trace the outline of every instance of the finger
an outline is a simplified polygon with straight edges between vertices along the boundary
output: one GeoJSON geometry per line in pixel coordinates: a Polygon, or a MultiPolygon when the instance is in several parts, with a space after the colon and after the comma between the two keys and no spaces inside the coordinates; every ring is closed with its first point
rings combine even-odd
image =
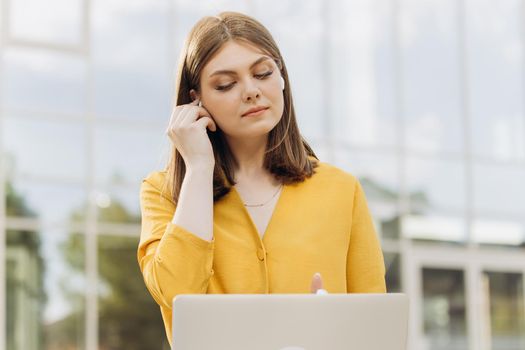
{"type": "Polygon", "coordinates": [[[181,105],[175,107],[172,112],[168,126],[166,131],[168,132],[178,126],[182,118],[182,117],[188,109],[190,107],[187,105],[181,105]]]}
{"type": "Polygon", "coordinates": [[[196,124],[203,128],[208,128],[212,131],[216,131],[216,125],[214,121],[209,117],[206,116],[201,118],[195,122],[196,124]]]}
{"type": "Polygon", "coordinates": [[[311,293],[316,293],[318,289],[323,289],[323,285],[322,278],[320,274],[321,273],[315,273],[313,276],[311,284],[311,293]]]}
{"type": "Polygon", "coordinates": [[[201,99],[197,98],[190,103],[192,105],[198,105],[198,104],[200,100],[201,99]]]}
{"type": "Polygon", "coordinates": [[[175,123],[178,117],[177,115],[173,114],[172,115],[168,124],[165,131],[165,134],[170,135],[171,132],[174,128],[175,123]]]}
{"type": "Polygon", "coordinates": [[[166,131],[168,133],[172,130],[174,130],[178,128],[181,122],[184,118],[184,114],[186,113],[187,107],[188,106],[179,106],[176,112],[175,110],[172,115],[166,131]]]}
{"type": "Polygon", "coordinates": [[[207,110],[201,107],[196,107],[198,106],[193,105],[194,100],[193,102],[187,105],[184,105],[179,115],[173,124],[176,127],[184,127],[190,125],[201,117],[206,116],[211,117],[207,110]]]}
{"type": "Polygon", "coordinates": [[[167,132],[170,130],[178,116],[180,115],[180,106],[176,106],[172,109],[169,121],[167,126],[166,131],[167,132]]]}
{"type": "Polygon", "coordinates": [[[188,108],[182,111],[181,118],[177,119],[176,126],[179,127],[186,127],[190,125],[203,117],[207,117],[211,118],[211,116],[205,108],[193,106],[189,106],[188,108]]]}
{"type": "Polygon", "coordinates": [[[186,105],[181,111],[179,115],[172,125],[177,128],[178,128],[189,125],[194,122],[197,118],[195,114],[194,106],[186,105]]]}

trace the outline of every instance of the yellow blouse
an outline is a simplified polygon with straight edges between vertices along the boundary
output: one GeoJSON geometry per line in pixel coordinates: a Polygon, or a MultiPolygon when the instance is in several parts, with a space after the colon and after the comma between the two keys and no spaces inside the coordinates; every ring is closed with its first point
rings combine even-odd
{"type": "Polygon", "coordinates": [[[267,228],[262,239],[235,188],[214,204],[214,236],[211,243],[171,222],[177,205],[166,194],[160,194],[166,172],[153,172],[143,180],[140,194],[142,217],[141,235],[138,250],[138,260],[147,288],[160,307],[168,339],[171,344],[172,330],[172,299],[179,294],[210,293],[309,293],[312,276],[316,272],[321,272],[324,288],[330,293],[386,293],[384,263],[379,241],[375,232],[363,190],[358,180],[352,175],[336,167],[320,161],[313,176],[298,184],[284,185],[267,228]]]}

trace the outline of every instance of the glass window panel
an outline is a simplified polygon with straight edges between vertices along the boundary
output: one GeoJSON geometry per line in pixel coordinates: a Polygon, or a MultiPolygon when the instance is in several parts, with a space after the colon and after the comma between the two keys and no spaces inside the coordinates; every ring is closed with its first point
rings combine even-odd
{"type": "Polygon", "coordinates": [[[453,244],[461,243],[462,244],[466,243],[467,235],[465,217],[454,215],[445,215],[438,212],[432,214],[424,215],[417,214],[413,215],[404,215],[401,219],[401,229],[403,236],[411,239],[418,240],[439,241],[440,243],[453,244]]]}
{"type": "Polygon", "coordinates": [[[465,289],[464,280],[464,272],[461,270],[454,270],[431,268],[423,268],[422,272],[423,292],[423,301],[424,339],[427,350],[468,350],[466,311],[465,289]]]}
{"type": "Polygon", "coordinates": [[[402,0],[400,4],[401,28],[400,39],[402,68],[404,85],[403,94],[403,106],[406,138],[405,142],[408,148],[413,150],[462,152],[463,146],[463,129],[461,109],[460,77],[457,16],[458,1],[452,0],[402,0]]]}
{"type": "Polygon", "coordinates": [[[362,1],[338,1],[335,6],[331,6],[329,24],[331,49],[330,53],[331,79],[328,101],[332,115],[327,117],[333,118],[334,134],[338,139],[361,145],[394,145],[396,141],[396,125],[394,85],[393,33],[391,29],[393,25],[392,8],[393,2],[384,0],[362,1]]]}
{"type": "Polygon", "coordinates": [[[14,117],[4,119],[1,131],[3,133],[2,137],[5,143],[5,151],[12,160],[15,169],[9,169],[16,174],[28,174],[46,177],[67,178],[73,180],[83,180],[86,175],[86,138],[84,125],[79,123],[61,123],[19,118],[14,117]]]}
{"type": "Polygon", "coordinates": [[[83,234],[71,233],[61,230],[45,230],[41,232],[35,232],[23,230],[8,230],[6,246],[7,286],[7,299],[8,311],[6,316],[11,332],[8,332],[8,349],[83,349],[85,342],[84,332],[85,326],[85,290],[83,234]]]}
{"type": "Polygon", "coordinates": [[[370,185],[372,191],[372,185],[377,188],[372,192],[371,190],[369,195],[371,200],[382,201],[392,203],[397,203],[399,187],[398,168],[397,158],[395,154],[376,153],[372,152],[339,149],[335,153],[335,160],[334,164],[358,178],[363,182],[363,187],[370,185]]]}
{"type": "Polygon", "coordinates": [[[169,349],[164,328],[158,306],[150,295],[146,288],[136,260],[137,237],[113,236],[99,232],[98,239],[99,297],[98,315],[99,319],[99,348],[104,349],[169,349]]]}
{"type": "Polygon", "coordinates": [[[385,203],[369,202],[368,204],[379,235],[381,239],[400,239],[400,218],[401,216],[397,210],[393,210],[391,205],[385,203]]]}
{"type": "Polygon", "coordinates": [[[307,139],[307,141],[310,146],[313,150],[315,154],[320,161],[326,161],[326,160],[331,158],[331,151],[329,151],[333,148],[331,147],[324,142],[319,139],[318,139],[310,138],[312,139],[307,139]]]}
{"type": "Polygon", "coordinates": [[[98,220],[102,222],[138,223],[140,223],[141,214],[140,210],[139,193],[139,186],[110,186],[105,188],[101,188],[96,195],[96,202],[98,210],[98,220]]]}
{"type": "Polygon", "coordinates": [[[474,164],[473,172],[474,186],[474,210],[480,214],[488,212],[507,214],[514,214],[520,216],[525,215],[525,187],[522,180],[525,179],[525,167],[517,165],[503,165],[479,164],[474,164]]]}
{"type": "Polygon", "coordinates": [[[92,44],[93,62],[94,110],[98,116],[151,121],[165,123],[169,122],[172,88],[176,64],[170,54],[170,20],[169,1],[165,0],[153,2],[145,0],[137,0],[132,2],[121,0],[111,0],[109,1],[94,1],[93,8],[92,44]]]}
{"type": "Polygon", "coordinates": [[[119,126],[103,125],[98,125],[95,130],[95,174],[97,182],[106,184],[110,183],[113,184],[126,183],[139,184],[144,177],[151,172],[164,169],[169,155],[171,144],[163,129],[155,130],[126,129],[119,126]]]}
{"type": "Polygon", "coordinates": [[[328,123],[326,112],[326,95],[325,78],[326,72],[325,53],[321,48],[326,47],[325,41],[329,40],[324,31],[323,3],[319,1],[311,0],[305,1],[293,0],[281,1],[268,8],[267,1],[255,0],[256,18],[262,22],[269,30],[277,42],[286,64],[293,96],[297,120],[301,133],[310,138],[323,136],[324,123],[328,123]],[[297,35],[299,27],[302,35],[297,35]]]}
{"type": "Polygon", "coordinates": [[[84,221],[85,217],[85,213],[86,195],[84,187],[76,185],[59,184],[47,183],[16,179],[12,182],[8,182],[7,187],[7,206],[6,210],[8,216],[23,217],[32,217],[37,218],[45,223],[54,223],[77,222],[84,221]]]}
{"type": "Polygon", "coordinates": [[[394,239],[399,238],[399,212],[398,208],[399,192],[398,170],[397,157],[392,154],[381,154],[369,152],[345,150],[339,150],[335,152],[335,164],[358,178],[362,185],[366,194],[369,207],[376,224],[376,228],[381,237],[394,239]]]}
{"type": "Polygon", "coordinates": [[[48,0],[44,1],[32,0],[6,0],[9,4],[9,33],[11,37],[19,39],[25,39],[48,42],[55,44],[81,45],[81,36],[83,9],[84,1],[78,0],[48,0]]]}
{"type": "MultiPolygon", "coordinates": [[[[384,145],[391,146],[399,143],[399,136],[397,132],[398,115],[396,113],[399,109],[399,101],[396,100],[397,83],[395,75],[395,49],[394,44],[396,40],[395,33],[392,29],[395,24],[393,8],[395,2],[388,0],[376,0],[372,11],[375,16],[373,23],[374,29],[373,31],[375,43],[375,71],[374,75],[375,85],[377,91],[375,116],[380,122],[376,125],[379,136],[375,141],[375,145],[384,145]]],[[[358,116],[354,115],[353,122],[359,122],[355,119],[364,120],[358,116]]]]}
{"type": "Polygon", "coordinates": [[[448,212],[461,212],[465,211],[466,195],[465,191],[466,183],[463,163],[459,161],[417,158],[413,157],[408,157],[406,161],[406,182],[408,191],[407,195],[410,201],[411,212],[416,213],[430,212],[436,210],[442,210],[448,212]]]}
{"type": "Polygon", "coordinates": [[[18,265],[16,259],[12,257],[7,257],[6,253],[5,269],[6,267],[6,313],[5,318],[12,321],[7,323],[6,332],[7,336],[6,339],[7,349],[13,349],[20,348],[19,342],[21,341],[15,332],[16,328],[16,319],[19,318],[18,313],[16,300],[17,288],[15,281],[15,277],[18,265]]]}
{"type": "Polygon", "coordinates": [[[386,279],[387,291],[390,293],[396,293],[401,292],[401,271],[400,260],[401,258],[399,253],[394,253],[384,252],[384,256],[386,271],[386,279]]]}
{"type": "Polygon", "coordinates": [[[24,48],[11,48],[4,53],[4,76],[2,80],[4,104],[8,107],[37,110],[47,110],[55,112],[78,114],[86,109],[86,89],[87,69],[85,58],[72,55],[42,50],[35,50],[24,48]]]}
{"type": "Polygon", "coordinates": [[[473,220],[471,229],[473,240],[478,243],[490,245],[498,245],[518,247],[522,247],[525,243],[525,218],[514,218],[510,217],[506,218],[492,218],[487,216],[485,217],[477,217],[473,220]]]}
{"type": "Polygon", "coordinates": [[[490,328],[491,350],[519,350],[525,348],[525,322],[523,284],[523,275],[519,273],[489,272],[484,272],[485,291],[487,295],[490,307],[490,328]]]}
{"type": "Polygon", "coordinates": [[[406,161],[406,168],[405,172],[407,191],[406,195],[409,202],[409,215],[405,215],[402,219],[401,229],[403,236],[412,239],[457,244],[465,244],[467,237],[467,229],[464,214],[466,200],[464,170],[463,164],[459,161],[428,159],[408,157],[406,161]]]}
{"type": "Polygon", "coordinates": [[[471,119],[472,144],[473,150],[476,154],[496,157],[502,159],[525,159],[525,125],[523,101],[523,12],[522,2],[518,0],[492,1],[487,0],[466,0],[467,52],[468,83],[470,95],[468,100],[471,119]]]}

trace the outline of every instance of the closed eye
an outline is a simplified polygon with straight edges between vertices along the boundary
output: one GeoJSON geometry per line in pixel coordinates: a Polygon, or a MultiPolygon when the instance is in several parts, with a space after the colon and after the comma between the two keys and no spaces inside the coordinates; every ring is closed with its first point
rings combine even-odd
{"type": "Polygon", "coordinates": [[[273,73],[273,71],[270,71],[260,74],[255,75],[256,78],[260,79],[264,79],[269,76],[273,73]]]}
{"type": "Polygon", "coordinates": [[[218,86],[217,85],[216,90],[223,91],[229,90],[235,83],[235,82],[232,83],[227,85],[222,86],[218,86]]]}
{"type": "MultiPolygon", "coordinates": [[[[236,85],[236,82],[232,82],[231,84],[225,85],[220,86],[220,85],[216,87],[216,90],[222,91],[226,91],[232,88],[235,83],[236,85]]],[[[260,74],[253,75],[256,77],[256,78],[261,80],[265,79],[271,75],[273,74],[273,70],[260,74]]]]}

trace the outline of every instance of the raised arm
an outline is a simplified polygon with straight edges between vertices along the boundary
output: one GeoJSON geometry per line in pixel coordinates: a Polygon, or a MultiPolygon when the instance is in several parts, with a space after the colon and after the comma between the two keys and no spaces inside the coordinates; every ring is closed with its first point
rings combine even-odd
{"type": "Polygon", "coordinates": [[[147,287],[153,297],[159,305],[170,308],[173,299],[177,294],[198,293],[205,293],[210,279],[213,273],[212,266],[214,241],[212,237],[213,215],[212,177],[203,171],[193,176],[186,176],[183,182],[177,211],[174,202],[161,192],[161,177],[158,172],[143,181],[140,194],[142,217],[141,236],[138,251],[138,261],[147,287]]]}
{"type": "Polygon", "coordinates": [[[178,294],[187,293],[205,293],[212,274],[213,252],[214,243],[213,236],[213,179],[214,159],[212,146],[207,134],[207,127],[214,131],[216,127],[207,110],[198,105],[198,99],[189,104],[176,106],[173,111],[166,132],[185,162],[186,170],[176,205],[169,196],[162,195],[161,191],[166,177],[156,173],[143,181],[140,194],[142,219],[141,236],[138,251],[138,260],[147,288],[159,305],[170,308],[174,297],[178,294]]]}

